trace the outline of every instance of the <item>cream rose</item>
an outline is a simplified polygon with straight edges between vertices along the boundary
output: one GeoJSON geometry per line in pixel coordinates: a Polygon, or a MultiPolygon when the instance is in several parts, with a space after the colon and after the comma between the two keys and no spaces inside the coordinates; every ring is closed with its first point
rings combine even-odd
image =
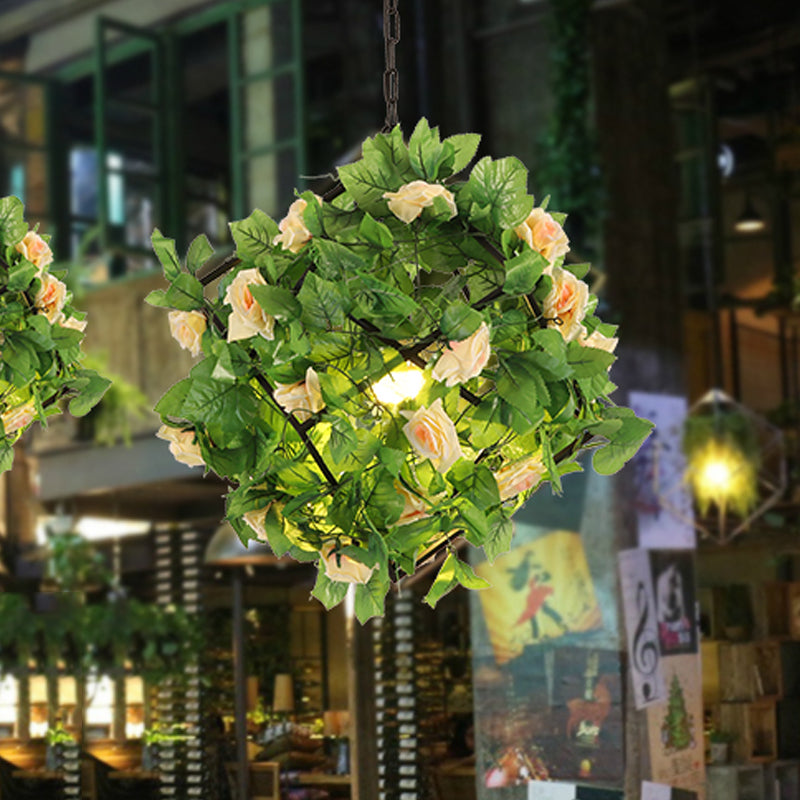
{"type": "Polygon", "coordinates": [[[265,507],[248,511],[241,516],[243,520],[251,529],[255,533],[258,540],[268,542],[265,524],[266,515],[272,504],[270,503],[265,507]]]}
{"type": "Polygon", "coordinates": [[[595,330],[592,334],[580,340],[582,346],[590,347],[613,353],[618,343],[618,338],[614,337],[608,337],[595,330]]]}
{"type": "MultiPolygon", "coordinates": [[[[304,223],[303,214],[307,206],[307,200],[298,197],[290,206],[286,215],[279,223],[280,234],[276,235],[273,240],[273,245],[279,245],[293,253],[298,253],[312,237],[310,232],[304,223]]],[[[314,197],[322,205],[323,199],[315,193],[314,197]]]]}
{"type": "Polygon", "coordinates": [[[395,524],[400,525],[404,525],[429,516],[427,510],[428,506],[425,500],[418,495],[408,490],[400,483],[395,483],[395,487],[404,501],[404,508],[399,518],[395,524]]]}
{"type": "Polygon", "coordinates": [[[228,342],[249,338],[255,335],[260,335],[269,341],[274,339],[274,318],[264,312],[255,300],[249,288],[250,285],[268,285],[258,269],[254,268],[239,272],[226,290],[224,302],[230,304],[232,309],[228,324],[228,342]]]}
{"type": "Polygon", "coordinates": [[[438,381],[445,381],[448,388],[468,380],[480,374],[488,361],[491,353],[489,328],[484,321],[472,335],[462,341],[452,341],[439,358],[432,371],[432,377],[438,381]]]}
{"type": "Polygon", "coordinates": [[[197,311],[179,311],[175,310],[168,314],[169,325],[171,334],[183,349],[189,350],[192,356],[198,356],[202,350],[201,344],[202,336],[207,326],[205,315],[197,311]]]}
{"type": "Polygon", "coordinates": [[[306,372],[305,380],[290,384],[277,383],[273,396],[275,401],[289,414],[294,413],[300,423],[308,420],[312,415],[322,410],[325,406],[320,387],[319,378],[313,368],[309,367],[306,372]]]}
{"type": "Polygon", "coordinates": [[[15,245],[15,249],[19,252],[31,263],[40,270],[51,263],[53,260],[53,255],[51,249],[41,236],[34,231],[29,231],[22,240],[15,245]]]}
{"type": "Polygon", "coordinates": [[[537,486],[545,476],[546,470],[541,459],[537,457],[533,457],[504,466],[494,474],[501,500],[505,501],[514,497],[521,493],[537,486]]]}
{"type": "Polygon", "coordinates": [[[63,327],[75,330],[82,332],[85,331],[87,324],[87,319],[82,320],[75,317],[66,318],[62,312],[55,321],[55,323],[63,327]]]}
{"type": "Polygon", "coordinates": [[[407,224],[419,217],[423,209],[432,206],[436,197],[443,197],[451,211],[450,218],[458,214],[453,194],[443,186],[439,184],[431,184],[421,180],[417,180],[402,186],[397,192],[386,192],[381,196],[388,201],[388,208],[394,215],[407,224]]]}
{"type": "Polygon", "coordinates": [[[337,554],[333,543],[325,544],[320,552],[326,575],[331,581],[358,584],[367,584],[375,568],[362,563],[343,554],[337,554]]]}
{"type": "Polygon", "coordinates": [[[2,420],[5,433],[7,435],[26,427],[35,419],[37,412],[34,401],[31,400],[23,404],[7,410],[0,417],[2,420]]]}
{"type": "Polygon", "coordinates": [[[193,430],[184,430],[166,425],[162,425],[155,435],[161,439],[169,442],[169,449],[176,461],[191,467],[204,465],[201,451],[195,440],[195,434],[193,430]]]}
{"type": "Polygon", "coordinates": [[[543,313],[549,325],[558,329],[565,341],[579,340],[584,337],[586,332],[582,323],[586,313],[589,297],[588,287],[586,283],[576,277],[570,272],[560,267],[548,267],[546,272],[552,279],[552,288],[543,301],[543,313]]]}
{"type": "Polygon", "coordinates": [[[537,251],[550,262],[566,254],[569,250],[569,241],[561,225],[548,213],[541,208],[534,208],[525,221],[514,229],[517,234],[522,240],[526,241],[531,248],[537,251]]]}
{"type": "Polygon", "coordinates": [[[422,407],[415,412],[402,412],[409,420],[402,429],[414,450],[424,458],[429,458],[440,473],[445,474],[454,463],[463,457],[455,426],[443,408],[441,399],[437,399],[429,408],[422,407]]]}
{"type": "Polygon", "coordinates": [[[34,298],[34,303],[37,308],[42,311],[52,324],[56,324],[62,315],[62,310],[66,302],[67,289],[64,283],[49,274],[44,274],[41,278],[41,285],[34,298]]]}

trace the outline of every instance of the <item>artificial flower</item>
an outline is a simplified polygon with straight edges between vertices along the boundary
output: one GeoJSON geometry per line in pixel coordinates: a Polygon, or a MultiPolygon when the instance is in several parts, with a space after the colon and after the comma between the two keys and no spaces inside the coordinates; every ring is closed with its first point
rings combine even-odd
{"type": "Polygon", "coordinates": [[[254,268],[240,271],[228,287],[225,294],[224,302],[230,305],[232,310],[228,322],[228,342],[236,341],[258,335],[268,340],[273,340],[275,319],[266,313],[257,302],[249,288],[250,285],[268,285],[258,269],[254,268]]]}
{"type": "Polygon", "coordinates": [[[42,275],[41,280],[41,285],[34,298],[34,304],[47,318],[54,325],[62,315],[61,313],[66,301],[67,289],[64,283],[48,273],[42,275]]]}
{"type": "Polygon", "coordinates": [[[205,465],[201,451],[195,440],[195,434],[193,430],[185,430],[165,425],[161,425],[155,436],[170,443],[168,448],[176,461],[191,467],[205,465]]]}
{"type": "Polygon", "coordinates": [[[451,341],[436,363],[432,372],[432,377],[438,381],[445,381],[448,388],[468,380],[479,375],[489,359],[491,353],[489,328],[484,321],[474,333],[465,339],[458,341],[451,341]]]}
{"type": "Polygon", "coordinates": [[[533,249],[537,251],[551,263],[556,259],[566,254],[569,250],[569,240],[561,225],[548,213],[543,209],[538,207],[533,209],[525,221],[514,229],[517,235],[533,249]]]}
{"type": "Polygon", "coordinates": [[[443,186],[439,184],[431,184],[421,180],[416,180],[403,186],[395,192],[386,192],[381,196],[388,201],[389,210],[402,221],[408,224],[419,217],[424,208],[433,206],[435,197],[443,197],[451,211],[450,218],[456,216],[457,210],[453,194],[443,186]]]}
{"type": "Polygon", "coordinates": [[[318,375],[313,368],[309,367],[306,372],[305,380],[290,384],[277,383],[273,395],[274,400],[289,414],[293,413],[301,423],[307,420],[313,415],[325,408],[325,403],[322,397],[318,375]]]}
{"type": "Polygon", "coordinates": [[[334,543],[327,543],[320,549],[321,562],[324,566],[325,573],[330,581],[357,584],[367,584],[376,566],[371,567],[348,556],[336,552],[334,543]]]}
{"type": "MultiPolygon", "coordinates": [[[[303,213],[307,206],[307,201],[303,198],[299,198],[291,204],[285,217],[280,221],[279,226],[280,233],[273,238],[273,245],[279,245],[293,253],[298,253],[312,237],[311,233],[306,226],[303,217],[303,213]]],[[[314,197],[322,205],[322,198],[315,193],[314,197]]]]}
{"type": "Polygon", "coordinates": [[[586,330],[582,323],[586,315],[589,298],[588,285],[568,271],[560,267],[548,267],[546,273],[552,278],[552,288],[543,301],[543,309],[544,315],[551,327],[556,327],[567,342],[578,340],[585,336],[586,330]]]}
{"type": "Polygon", "coordinates": [[[30,400],[23,404],[9,409],[0,416],[2,420],[5,433],[7,435],[26,427],[34,420],[37,414],[36,406],[34,400],[30,400]]]}
{"type": "Polygon", "coordinates": [[[438,471],[444,475],[454,463],[463,457],[455,426],[443,407],[441,397],[428,408],[422,407],[415,412],[402,412],[409,420],[403,428],[406,437],[413,448],[421,457],[430,459],[438,471]]]}
{"type": "Polygon", "coordinates": [[[536,456],[512,463],[503,467],[494,474],[501,500],[505,501],[514,497],[523,492],[535,487],[543,480],[547,471],[540,457],[536,456]]]}
{"type": "Polygon", "coordinates": [[[15,249],[19,252],[31,263],[40,270],[53,262],[53,254],[51,249],[42,237],[34,231],[28,231],[24,238],[15,245],[15,249]]]}
{"type": "Polygon", "coordinates": [[[171,334],[183,349],[189,350],[192,356],[197,356],[202,352],[201,340],[207,326],[205,315],[198,311],[184,311],[174,310],[167,315],[171,334]]]}

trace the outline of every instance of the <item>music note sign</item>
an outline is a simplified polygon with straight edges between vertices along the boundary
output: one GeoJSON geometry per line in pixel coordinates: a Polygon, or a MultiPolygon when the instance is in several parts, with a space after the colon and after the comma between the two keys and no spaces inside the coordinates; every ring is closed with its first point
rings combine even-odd
{"type": "Polygon", "coordinates": [[[636,708],[641,709],[660,701],[665,697],[665,686],[661,666],[661,654],[658,635],[658,623],[649,552],[643,549],[622,550],[618,555],[618,561],[628,646],[629,660],[636,708]]]}

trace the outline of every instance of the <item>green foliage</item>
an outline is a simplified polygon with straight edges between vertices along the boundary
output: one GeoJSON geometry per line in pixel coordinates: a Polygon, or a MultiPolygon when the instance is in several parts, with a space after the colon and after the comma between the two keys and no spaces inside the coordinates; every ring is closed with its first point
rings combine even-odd
{"type": "MultiPolygon", "coordinates": [[[[568,338],[556,312],[545,313],[541,303],[562,276],[560,256],[551,261],[514,232],[533,210],[525,168],[516,158],[483,159],[468,171],[479,138],[471,133],[444,139],[422,119],[406,145],[399,127],[364,142],[362,160],[339,169],[344,192],[330,203],[305,192],[280,227],[260,210],[230,225],[237,245],[235,273],[222,278],[215,294],[197,288],[198,250],[195,244],[177,273],[173,246],[158,233],[153,241],[171,285],[149,302],[181,310],[201,308],[207,320],[200,361],[155,406],[164,424],[185,432],[209,469],[236,484],[228,495],[227,516],[242,538],[267,540],[275,553],[320,563],[313,594],[329,609],[343,600],[349,583],[355,583],[354,610],[360,621],[381,613],[390,584],[460,534],[493,559],[510,547],[513,514],[545,480],[557,491],[581,449],[597,448],[596,467],[606,474],[623,467],[650,431],[650,424],[610,402],[608,372],[615,356],[586,342],[589,333],[613,334],[594,314],[595,298],[589,298],[568,338]],[[244,271],[261,276],[241,302],[226,300],[228,287],[244,271]],[[394,394],[412,379],[416,388],[394,394]]],[[[480,590],[486,584],[452,551],[446,557],[426,599],[431,605],[457,585],[480,590]]],[[[586,270],[583,264],[568,279],[579,282],[586,270]]],[[[556,230],[564,216],[552,215],[556,230]]]]}
{"type": "Polygon", "coordinates": [[[92,543],[76,532],[54,533],[47,531],[48,547],[47,577],[54,582],[60,591],[69,592],[83,591],[89,587],[96,588],[110,585],[111,574],[106,565],[102,554],[98,552],[92,543]]]}
{"type": "Polygon", "coordinates": [[[0,198],[0,362],[0,472],[10,468],[13,462],[13,443],[37,418],[44,426],[48,416],[59,412],[68,400],[70,414],[81,416],[89,412],[104,394],[110,382],[82,364],[82,315],[73,308],[71,295],[64,284],[48,271],[52,258],[47,238],[29,230],[23,215],[23,204],[15,197],[0,198]]]}

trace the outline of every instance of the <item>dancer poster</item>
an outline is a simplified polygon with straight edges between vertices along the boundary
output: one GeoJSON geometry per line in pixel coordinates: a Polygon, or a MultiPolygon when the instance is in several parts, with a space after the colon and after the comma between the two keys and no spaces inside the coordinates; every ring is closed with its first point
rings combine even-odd
{"type": "Polygon", "coordinates": [[[475,571],[492,585],[479,594],[487,629],[497,664],[501,665],[520,655],[526,647],[559,638],[569,633],[587,632],[601,627],[601,616],[580,536],[570,531],[554,531],[509,552],[492,563],[482,562],[475,571]]]}

